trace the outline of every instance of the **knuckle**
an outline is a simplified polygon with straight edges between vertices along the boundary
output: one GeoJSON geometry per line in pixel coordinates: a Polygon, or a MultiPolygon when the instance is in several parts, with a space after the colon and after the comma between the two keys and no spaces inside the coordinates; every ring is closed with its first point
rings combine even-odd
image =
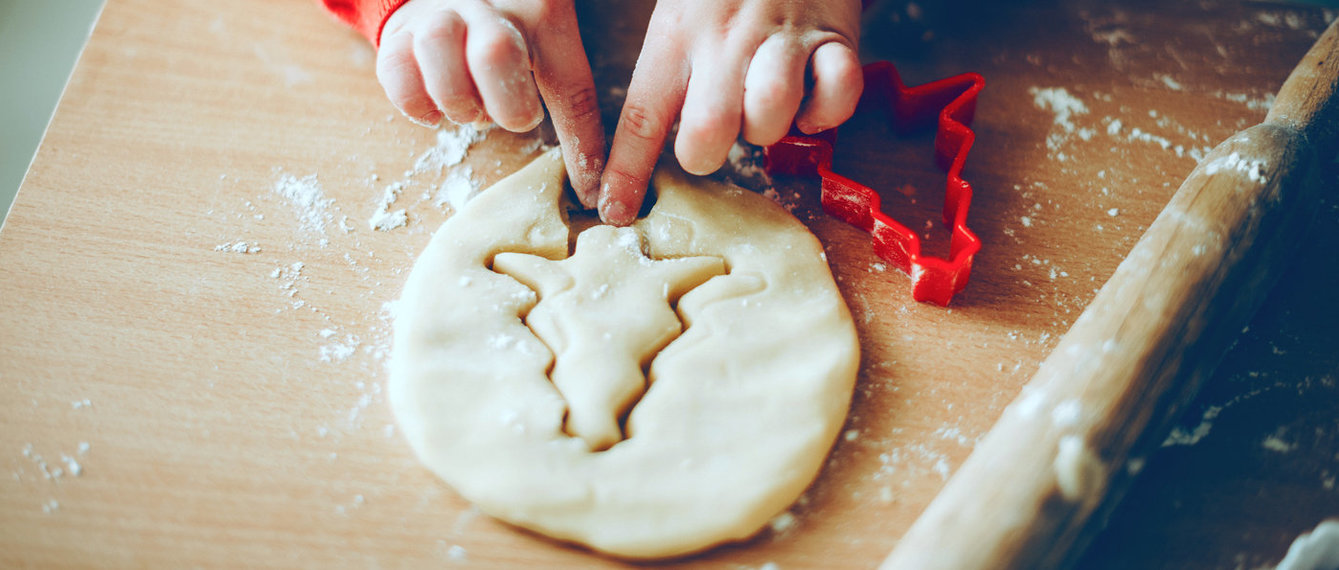
{"type": "Polygon", "coordinates": [[[507,28],[501,28],[483,34],[479,40],[474,54],[482,65],[493,67],[509,66],[524,60],[525,53],[520,36],[507,28]]]}
{"type": "Polygon", "coordinates": [[[705,110],[694,113],[689,120],[681,121],[680,130],[680,136],[688,136],[690,141],[699,144],[716,142],[720,139],[730,136],[730,125],[735,125],[733,130],[738,131],[738,117],[733,117],[717,110],[705,110]]]}
{"type": "Polygon", "coordinates": [[[599,116],[599,109],[598,94],[593,84],[582,87],[564,90],[563,94],[557,102],[564,109],[567,116],[572,120],[579,123],[591,120],[599,116]]]}
{"type": "Polygon", "coordinates": [[[416,46],[437,46],[457,41],[465,35],[466,31],[465,24],[455,12],[443,11],[435,11],[426,17],[414,39],[416,46]]]}
{"type": "Polygon", "coordinates": [[[419,98],[411,82],[404,77],[393,76],[382,79],[381,84],[389,100],[397,106],[403,109],[417,104],[419,98]]]}
{"type": "Polygon", "coordinates": [[[408,47],[401,44],[394,44],[384,47],[378,54],[376,64],[376,73],[378,80],[384,84],[389,82],[400,81],[407,74],[416,71],[417,67],[413,59],[413,52],[408,47]]]}
{"type": "Polygon", "coordinates": [[[637,174],[637,170],[628,168],[628,165],[611,163],[606,166],[602,176],[602,180],[606,186],[622,190],[622,194],[627,194],[646,187],[649,181],[649,176],[644,174],[637,174]]]}
{"type": "Polygon", "coordinates": [[[787,105],[791,100],[793,95],[788,85],[778,82],[769,82],[753,90],[753,96],[757,106],[766,109],[776,109],[787,105]]]}
{"type": "Polygon", "coordinates": [[[628,101],[624,106],[621,112],[619,122],[620,128],[624,128],[628,134],[638,139],[653,141],[661,138],[666,121],[649,107],[628,101]]]}

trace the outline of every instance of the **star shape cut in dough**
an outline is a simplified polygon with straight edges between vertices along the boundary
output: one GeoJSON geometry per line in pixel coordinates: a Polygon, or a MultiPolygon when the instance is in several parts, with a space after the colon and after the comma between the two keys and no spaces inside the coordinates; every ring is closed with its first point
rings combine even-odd
{"type": "Polygon", "coordinates": [[[574,254],[563,260],[552,260],[528,254],[510,252],[496,254],[492,270],[512,277],[539,293],[539,301],[525,317],[527,326],[554,352],[555,360],[549,376],[568,404],[566,432],[585,441],[592,451],[606,450],[624,438],[618,421],[646,390],[645,370],[655,355],[682,333],[683,324],[672,308],[681,296],[715,276],[727,273],[722,259],[708,256],[655,260],[646,257],[637,229],[602,225],[590,228],[578,236],[574,254]]]}

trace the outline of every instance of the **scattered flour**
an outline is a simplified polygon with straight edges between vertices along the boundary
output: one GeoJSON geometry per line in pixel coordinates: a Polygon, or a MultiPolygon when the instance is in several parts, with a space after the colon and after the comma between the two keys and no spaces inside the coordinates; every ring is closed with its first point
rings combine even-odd
{"type": "Polygon", "coordinates": [[[375,213],[368,221],[370,229],[382,231],[387,231],[406,226],[408,222],[407,210],[402,208],[394,211],[387,211],[383,210],[375,213]]]}
{"type": "Polygon", "coordinates": [[[82,476],[83,471],[82,467],[75,458],[68,455],[62,454],[62,460],[66,466],[66,471],[70,474],[76,477],[82,476]]]}
{"type": "Polygon", "coordinates": [[[254,243],[249,243],[245,241],[238,241],[236,242],[221,244],[215,247],[214,250],[224,252],[244,254],[254,254],[262,251],[260,247],[254,243]]]}
{"type": "Polygon", "coordinates": [[[1276,97],[1274,93],[1268,93],[1261,97],[1253,97],[1244,93],[1228,93],[1219,91],[1212,94],[1215,96],[1231,102],[1244,104],[1249,110],[1258,111],[1268,111],[1272,108],[1276,97]]]}
{"type": "Polygon", "coordinates": [[[1128,141],[1137,141],[1154,144],[1158,145],[1163,150],[1167,150],[1173,146],[1170,140],[1164,137],[1152,134],[1144,131],[1137,127],[1130,130],[1128,137],[1128,141]]]}
{"type": "Polygon", "coordinates": [[[793,513],[786,511],[773,518],[769,523],[769,527],[774,534],[783,534],[792,529],[798,524],[798,519],[793,513]]]}
{"type": "Polygon", "coordinates": [[[1091,138],[1092,134],[1091,129],[1079,129],[1072,120],[1074,116],[1086,114],[1090,111],[1084,102],[1071,94],[1063,87],[1042,88],[1034,86],[1029,89],[1029,93],[1033,96],[1034,105],[1040,110],[1049,110],[1054,114],[1053,121],[1054,128],[1047,138],[1048,150],[1057,151],[1069,137],[1077,132],[1085,140],[1091,138]]]}
{"type": "Polygon", "coordinates": [[[480,191],[481,185],[480,181],[474,178],[472,168],[467,165],[450,171],[440,186],[433,203],[439,207],[449,206],[454,211],[458,211],[480,191]]]}
{"type": "Polygon", "coordinates": [[[732,146],[727,155],[727,160],[732,179],[738,184],[740,181],[758,184],[766,188],[772,188],[773,184],[770,175],[766,170],[764,151],[759,147],[741,144],[737,141],[732,146]]]}
{"type": "Polygon", "coordinates": [[[469,124],[458,126],[454,128],[444,128],[437,131],[437,140],[436,145],[426,151],[418,157],[411,171],[407,174],[411,176],[431,172],[441,172],[446,168],[460,164],[465,158],[471,146],[485,138],[488,129],[482,129],[469,124]]]}
{"type": "Polygon", "coordinates": [[[1266,26],[1273,27],[1285,27],[1292,30],[1298,30],[1303,29],[1306,24],[1303,19],[1298,13],[1292,12],[1278,12],[1262,11],[1256,15],[1257,22],[1266,26]]]}
{"type": "Polygon", "coordinates": [[[467,560],[467,553],[466,549],[459,545],[452,545],[447,552],[447,556],[451,561],[462,562],[467,560]]]}
{"type": "Polygon", "coordinates": [[[300,229],[307,232],[324,234],[326,225],[332,218],[328,210],[335,200],[326,198],[315,173],[301,178],[281,171],[272,188],[272,192],[285,199],[294,210],[297,216],[300,229]]]}
{"type": "Polygon", "coordinates": [[[376,209],[368,221],[369,228],[373,230],[386,231],[405,226],[407,222],[407,211],[403,208],[390,212],[391,205],[395,203],[404,187],[404,182],[396,182],[387,186],[378,202],[376,209]]]}
{"type": "MultiPolygon", "coordinates": [[[[75,456],[63,453],[60,454],[59,465],[52,465],[40,454],[36,452],[32,444],[26,444],[22,450],[22,454],[34,464],[45,480],[57,481],[66,475],[77,477],[82,476],[84,469],[75,457],[86,454],[88,450],[88,443],[80,442],[75,456]]],[[[18,478],[18,472],[14,475],[18,478]]]]}
{"type": "Polygon", "coordinates": [[[319,347],[320,360],[324,362],[340,363],[354,355],[361,344],[361,340],[355,335],[350,334],[341,339],[335,340],[325,345],[319,347]]]}
{"type": "Polygon", "coordinates": [[[1200,424],[1190,431],[1186,431],[1179,426],[1175,427],[1164,441],[1161,447],[1168,447],[1180,445],[1194,445],[1209,434],[1214,421],[1223,410],[1221,406],[1209,406],[1204,412],[1200,424]]]}
{"type": "Polygon", "coordinates": [[[1297,449],[1298,443],[1290,443],[1283,438],[1285,429],[1281,428],[1274,433],[1265,437],[1261,444],[1264,449],[1280,453],[1289,453],[1297,449]]]}
{"type": "Polygon", "coordinates": [[[1215,159],[1204,166],[1205,174],[1212,176],[1221,171],[1233,171],[1243,174],[1251,181],[1260,184],[1267,182],[1267,178],[1264,173],[1266,166],[1263,160],[1253,160],[1244,158],[1236,151],[1227,156],[1215,159]]]}

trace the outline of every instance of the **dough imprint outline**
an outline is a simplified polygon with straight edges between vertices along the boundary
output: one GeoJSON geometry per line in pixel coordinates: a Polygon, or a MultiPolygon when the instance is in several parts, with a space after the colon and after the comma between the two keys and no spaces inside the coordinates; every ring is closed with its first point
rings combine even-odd
{"type": "MultiPolygon", "coordinates": [[[[633,223],[646,254],[621,256],[626,263],[679,264],[678,259],[707,257],[689,278],[665,279],[658,286],[612,287],[600,294],[611,295],[619,289],[654,295],[655,311],[638,304],[615,311],[585,311],[585,317],[667,314],[670,328],[683,330],[648,362],[646,390],[622,420],[629,437],[600,452],[568,431],[565,417],[576,392],[561,393],[549,374],[556,366],[552,333],[539,333],[538,291],[493,268],[537,255],[542,266],[569,262],[573,228],[563,198],[565,167],[557,148],[476,196],[442,225],[415,262],[396,310],[387,395],[401,432],[423,464],[483,512],[508,523],[628,559],[676,557],[752,536],[791,504],[818,475],[846,417],[859,363],[859,346],[853,323],[817,240],[797,219],[771,200],[736,187],[689,176],[671,165],[662,165],[652,179],[658,198],[648,214],[633,223]],[[672,310],[666,286],[684,288],[672,310]]],[[[619,230],[608,228],[575,239],[620,243],[619,230]]],[[[657,344],[652,333],[634,345],[657,344]]]]}
{"type": "Polygon", "coordinates": [[[495,255],[492,271],[515,278],[536,293],[538,301],[522,318],[525,325],[554,353],[554,363],[548,375],[569,407],[563,425],[566,434],[582,439],[592,451],[603,451],[627,437],[620,424],[640,398],[650,380],[646,375],[655,356],[684,332],[688,325],[675,309],[680,297],[715,276],[726,274],[725,264],[720,257],[706,256],[653,259],[646,255],[643,236],[635,228],[598,225],[579,233],[573,253],[559,261],[528,253],[504,252],[495,255]],[[627,319],[618,310],[634,298],[648,313],[627,319]]]}

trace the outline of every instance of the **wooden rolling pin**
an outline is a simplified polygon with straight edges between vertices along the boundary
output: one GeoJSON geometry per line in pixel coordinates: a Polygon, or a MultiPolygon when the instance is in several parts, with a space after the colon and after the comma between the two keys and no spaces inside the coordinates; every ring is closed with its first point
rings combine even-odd
{"type": "Polygon", "coordinates": [[[1159,447],[1171,425],[1249,321],[1302,242],[1322,189],[1314,178],[1324,161],[1333,157],[1339,110],[1339,25],[1332,24],[1286,80],[1264,122],[1226,139],[1200,163],[995,425],[884,562],[882,568],[898,570],[1048,568],[1072,565],[1122,495],[1147,456],[1159,447]]]}

